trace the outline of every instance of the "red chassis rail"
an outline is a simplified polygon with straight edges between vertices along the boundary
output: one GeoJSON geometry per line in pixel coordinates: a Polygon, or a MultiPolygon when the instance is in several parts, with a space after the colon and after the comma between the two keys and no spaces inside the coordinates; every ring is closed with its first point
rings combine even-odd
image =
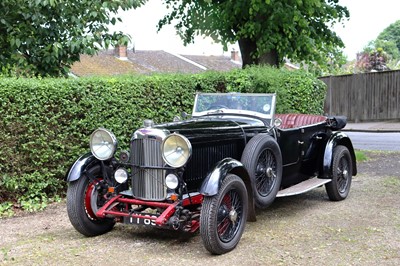
{"type": "MultiPolygon", "coordinates": [[[[159,202],[139,200],[139,199],[126,198],[121,195],[118,195],[109,200],[106,204],[97,211],[96,216],[100,218],[104,218],[110,216],[117,218],[125,217],[143,219],[154,221],[157,226],[166,226],[169,219],[175,212],[177,206],[185,207],[185,206],[201,204],[203,201],[203,194],[198,194],[193,196],[188,197],[180,201],[176,201],[172,203],[159,202]],[[125,210],[121,211],[113,209],[118,203],[123,203],[129,205],[134,205],[152,207],[164,209],[160,216],[150,216],[147,214],[130,213],[127,207],[125,210]]],[[[197,230],[200,224],[194,223],[191,231],[193,232],[197,230]]]]}

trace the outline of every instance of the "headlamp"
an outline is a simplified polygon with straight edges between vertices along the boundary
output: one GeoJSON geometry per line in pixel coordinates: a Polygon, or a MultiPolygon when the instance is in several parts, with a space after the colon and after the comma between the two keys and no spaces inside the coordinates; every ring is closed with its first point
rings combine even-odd
{"type": "Polygon", "coordinates": [[[115,180],[119,183],[122,184],[126,182],[128,178],[128,174],[126,170],[127,169],[121,168],[120,168],[115,171],[114,176],[115,180]]]}
{"type": "Polygon", "coordinates": [[[165,183],[166,181],[166,186],[170,189],[176,189],[178,187],[179,181],[177,176],[173,174],[169,174],[166,176],[165,183]]]}
{"type": "Polygon", "coordinates": [[[97,159],[102,160],[107,160],[111,158],[112,158],[115,153],[117,145],[117,140],[113,133],[105,129],[101,128],[99,128],[93,132],[90,138],[90,148],[92,153],[97,159]]]}
{"type": "Polygon", "coordinates": [[[181,167],[186,164],[190,157],[192,152],[192,147],[190,141],[185,137],[179,134],[174,133],[165,138],[161,146],[162,156],[164,160],[169,166],[177,168],[181,167]]]}

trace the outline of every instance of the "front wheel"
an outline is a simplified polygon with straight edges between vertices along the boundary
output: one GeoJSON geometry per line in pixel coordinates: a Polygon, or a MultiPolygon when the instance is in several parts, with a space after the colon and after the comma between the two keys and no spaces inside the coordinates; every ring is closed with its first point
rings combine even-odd
{"type": "Polygon", "coordinates": [[[325,185],[328,196],[330,200],[334,201],[338,201],[343,200],[348,196],[351,184],[352,178],[352,161],[350,153],[348,149],[344,145],[340,145],[335,148],[333,152],[332,173],[332,181],[325,185]]]}
{"type": "Polygon", "coordinates": [[[67,192],[67,211],[71,223],[77,231],[86,236],[95,236],[103,234],[111,230],[116,223],[111,219],[107,219],[99,218],[95,215],[97,211],[105,202],[105,193],[102,192],[101,185],[103,181],[101,174],[101,170],[99,166],[96,166],[88,170],[90,176],[94,177],[94,180],[89,180],[88,176],[82,176],[77,180],[70,183],[67,192]]]}
{"type": "Polygon", "coordinates": [[[243,233],[246,222],[248,210],[248,200],[247,191],[244,183],[237,175],[229,174],[223,181],[220,189],[216,196],[209,197],[205,197],[203,203],[200,217],[201,221],[200,228],[200,232],[205,248],[210,252],[214,254],[224,254],[234,249],[238,243],[243,233]]]}

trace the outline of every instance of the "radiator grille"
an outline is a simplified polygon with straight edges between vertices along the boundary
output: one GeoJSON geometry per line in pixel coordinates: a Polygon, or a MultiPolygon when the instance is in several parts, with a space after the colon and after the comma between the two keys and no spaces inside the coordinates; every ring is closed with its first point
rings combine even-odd
{"type": "Polygon", "coordinates": [[[152,200],[157,201],[164,200],[166,196],[165,175],[165,170],[159,169],[150,169],[145,167],[162,167],[164,164],[160,149],[161,141],[156,139],[147,138],[143,139],[134,139],[131,144],[132,163],[135,165],[132,170],[133,177],[132,180],[133,193],[135,197],[146,200],[152,200]]]}
{"type": "Polygon", "coordinates": [[[230,157],[236,159],[240,159],[240,155],[238,152],[238,148],[237,144],[233,141],[229,143],[210,143],[199,145],[193,146],[193,153],[184,173],[184,179],[188,186],[188,190],[194,190],[198,189],[203,181],[207,174],[216,163],[225,158],[230,157]]]}

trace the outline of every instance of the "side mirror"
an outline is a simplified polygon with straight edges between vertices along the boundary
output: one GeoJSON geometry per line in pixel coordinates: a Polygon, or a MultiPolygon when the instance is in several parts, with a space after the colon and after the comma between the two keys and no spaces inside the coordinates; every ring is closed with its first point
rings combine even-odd
{"type": "Polygon", "coordinates": [[[278,118],[275,118],[274,121],[274,127],[275,127],[279,128],[282,124],[282,119],[278,118]]]}
{"type": "Polygon", "coordinates": [[[181,114],[181,118],[184,119],[188,117],[189,116],[186,112],[182,112],[181,114]]]}
{"type": "Polygon", "coordinates": [[[182,112],[180,116],[176,115],[178,116],[174,116],[173,121],[174,122],[178,122],[185,119],[189,116],[186,112],[182,112]]]}

